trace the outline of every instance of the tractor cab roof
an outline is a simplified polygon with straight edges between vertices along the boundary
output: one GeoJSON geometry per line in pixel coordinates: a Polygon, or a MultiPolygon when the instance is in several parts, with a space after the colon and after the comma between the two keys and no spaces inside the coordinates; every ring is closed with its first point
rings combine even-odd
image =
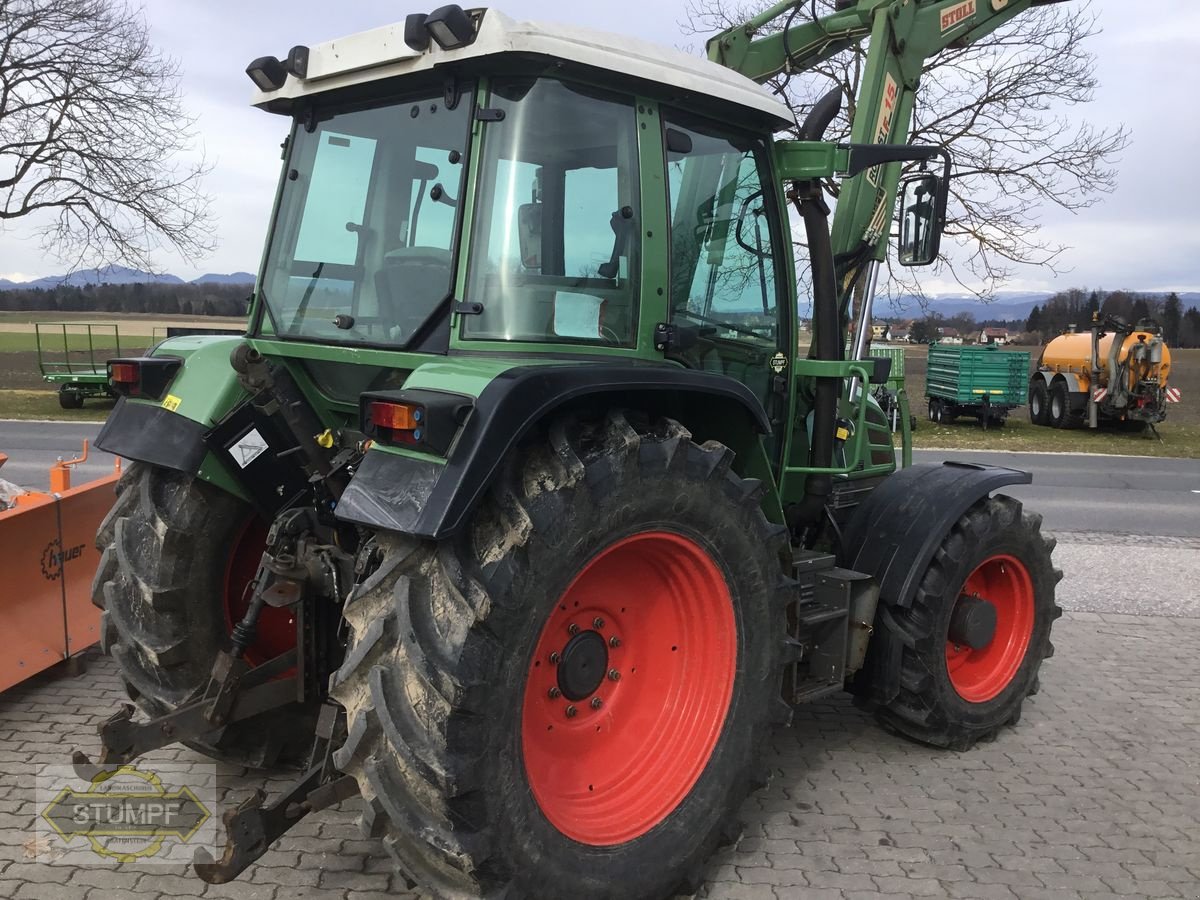
{"type": "Polygon", "coordinates": [[[580,27],[536,22],[517,22],[497,10],[470,10],[477,32],[472,42],[456,49],[444,49],[435,41],[429,41],[425,49],[414,49],[405,39],[406,23],[400,22],[319,44],[308,49],[304,67],[291,67],[286,79],[276,90],[256,90],[251,103],[272,112],[291,113],[297,100],[317,94],[414,73],[429,72],[443,66],[460,63],[494,63],[498,57],[542,57],[674,89],[695,98],[710,98],[719,104],[740,107],[760,119],[765,117],[778,129],[796,124],[790,108],[757,83],[716,63],[643,40],[580,27]]]}

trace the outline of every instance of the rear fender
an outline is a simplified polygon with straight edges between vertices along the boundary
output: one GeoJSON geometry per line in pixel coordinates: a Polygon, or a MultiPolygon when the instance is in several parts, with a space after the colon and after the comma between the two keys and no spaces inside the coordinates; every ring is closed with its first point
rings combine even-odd
{"type": "Polygon", "coordinates": [[[1087,390],[1087,384],[1077,375],[1073,373],[1065,372],[1055,374],[1053,381],[1057,382],[1061,381],[1066,383],[1067,389],[1070,393],[1085,393],[1087,390]]]}
{"type": "Polygon", "coordinates": [[[162,400],[121,398],[105,423],[95,443],[98,448],[125,458],[195,475],[245,500],[246,494],[224,465],[210,454],[204,439],[209,430],[248,396],[229,363],[230,351],[242,341],[242,337],[188,336],[168,339],[153,349],[151,356],[179,356],[185,362],[169,386],[162,400]]]}
{"type": "MultiPolygon", "coordinates": [[[[587,364],[516,366],[500,373],[483,387],[444,461],[427,455],[410,454],[376,445],[368,452],[338,504],[335,515],[348,522],[437,540],[458,532],[487,490],[505,457],[532,428],[569,408],[633,407],[680,419],[699,440],[720,439],[738,453],[750,476],[770,481],[769,466],[764,465],[759,436],[772,428],[760,401],[745,385],[723,376],[675,367],[587,364]]],[[[437,390],[438,385],[422,381],[421,389],[437,390]]]]}
{"type": "Polygon", "coordinates": [[[909,608],[926,570],[950,528],[970,507],[1002,486],[1032,483],[1031,474],[1014,469],[950,461],[941,465],[918,465],[899,471],[885,479],[858,509],[844,532],[839,563],[847,568],[873,576],[881,588],[868,666],[855,690],[869,684],[869,693],[882,703],[895,697],[899,689],[902,637],[889,628],[888,608],[909,608]]]}

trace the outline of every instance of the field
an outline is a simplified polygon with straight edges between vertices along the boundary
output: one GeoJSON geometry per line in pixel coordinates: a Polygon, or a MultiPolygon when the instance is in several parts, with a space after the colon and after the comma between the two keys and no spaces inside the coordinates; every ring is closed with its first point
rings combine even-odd
{"type": "MultiPolygon", "coordinates": [[[[1182,391],[1184,401],[1171,407],[1167,421],[1158,427],[1158,436],[1087,430],[1064,431],[1031,426],[1025,409],[1013,411],[1005,427],[983,431],[974,420],[963,418],[950,425],[935,425],[928,420],[924,393],[927,347],[916,345],[906,348],[906,384],[913,412],[919,423],[913,439],[916,447],[924,449],[987,449],[1017,451],[1040,451],[1200,458],[1200,349],[1175,350],[1171,384],[1182,391]]],[[[61,410],[52,386],[43,381],[38,371],[33,321],[86,321],[94,323],[121,322],[121,352],[133,355],[141,352],[170,325],[201,327],[238,327],[245,320],[177,318],[173,320],[160,316],[132,316],[24,313],[0,313],[0,418],[55,419],[86,421],[102,421],[112,407],[110,402],[89,399],[82,410],[61,410]]],[[[116,344],[97,330],[92,341],[99,359],[104,359],[116,344]]],[[[87,347],[87,337],[74,332],[69,339],[72,351],[87,347]]],[[[84,361],[88,354],[72,352],[72,362],[84,361]]]]}

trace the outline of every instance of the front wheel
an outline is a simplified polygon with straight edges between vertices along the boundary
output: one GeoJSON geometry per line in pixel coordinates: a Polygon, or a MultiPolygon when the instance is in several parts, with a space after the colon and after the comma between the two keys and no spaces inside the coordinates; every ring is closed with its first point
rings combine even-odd
{"type": "Polygon", "coordinates": [[[780,654],[784,632],[783,529],[769,524],[759,508],[760,487],[729,472],[732,453],[716,443],[697,445],[677,422],[613,413],[603,422],[562,421],[508,462],[505,474],[461,535],[437,544],[380,534],[368,554],[370,575],[356,588],[345,611],[352,628],[352,644],[332,692],[346,706],[350,733],[334,762],[358,781],[366,805],[365,827],[381,832],[403,875],[440,897],[659,898],[696,889],[705,860],[722,837],[733,838],[732,819],[754,780],[753,768],[780,696],[780,654]]]}
{"type": "Polygon", "coordinates": [[[1038,378],[1029,389],[1029,414],[1031,424],[1038,426],[1046,426],[1050,424],[1048,409],[1049,395],[1044,381],[1038,378]]]}
{"type": "Polygon", "coordinates": [[[1020,502],[1008,496],[978,500],[954,525],[927,568],[910,607],[889,609],[889,628],[896,630],[902,657],[899,694],[876,711],[883,724],[926,744],[963,750],[1019,719],[1024,698],[1036,690],[1041,663],[1053,654],[1049,631],[1061,612],[1055,601],[1055,587],[1062,574],[1052,566],[1053,539],[1042,536],[1039,516],[1024,513],[1020,502]]]}
{"type": "Polygon", "coordinates": [[[58,391],[58,401],[61,408],[67,410],[73,410],[82,408],[84,401],[82,394],[77,391],[63,388],[58,391]]]}

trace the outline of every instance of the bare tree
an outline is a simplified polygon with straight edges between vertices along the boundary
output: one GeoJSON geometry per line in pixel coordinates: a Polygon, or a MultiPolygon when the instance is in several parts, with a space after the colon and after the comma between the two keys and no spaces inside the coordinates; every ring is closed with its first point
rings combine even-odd
{"type": "MultiPolygon", "coordinates": [[[[917,99],[911,139],[914,143],[948,144],[956,156],[944,248],[960,247],[945,253],[933,273],[949,272],[964,287],[988,297],[1012,275],[1015,264],[1033,264],[1057,272],[1056,263],[1066,247],[1046,239],[1039,230],[1037,213],[1048,205],[1076,212],[1087,208],[1112,191],[1115,184],[1114,159],[1129,141],[1125,128],[1097,128],[1068,114],[1075,108],[1092,100],[1096,88],[1095,59],[1085,44],[1098,30],[1089,2],[1041,7],[1021,14],[978,44],[949,48],[926,62],[917,99]],[[964,284],[968,273],[981,289],[964,284]]],[[[776,79],[770,85],[789,103],[801,121],[816,100],[835,86],[844,94],[843,114],[828,132],[829,139],[847,140],[857,111],[855,104],[867,56],[861,44],[808,71],[776,79]]],[[[690,0],[685,31],[705,35],[739,24],[766,6],[763,2],[738,3],[733,0],[690,0]]],[[[915,270],[891,269],[889,292],[922,294],[915,270]]],[[[816,9],[832,10],[833,0],[817,0],[816,9]]]]}
{"type": "Polygon", "coordinates": [[[86,263],[121,263],[149,270],[153,251],[167,246],[192,259],[213,249],[207,199],[198,187],[206,164],[184,159],[193,139],[194,121],[184,113],[179,92],[177,64],[152,47],[143,14],[120,0],[0,0],[0,225],[27,217],[49,252],[77,267],[86,263]]]}

